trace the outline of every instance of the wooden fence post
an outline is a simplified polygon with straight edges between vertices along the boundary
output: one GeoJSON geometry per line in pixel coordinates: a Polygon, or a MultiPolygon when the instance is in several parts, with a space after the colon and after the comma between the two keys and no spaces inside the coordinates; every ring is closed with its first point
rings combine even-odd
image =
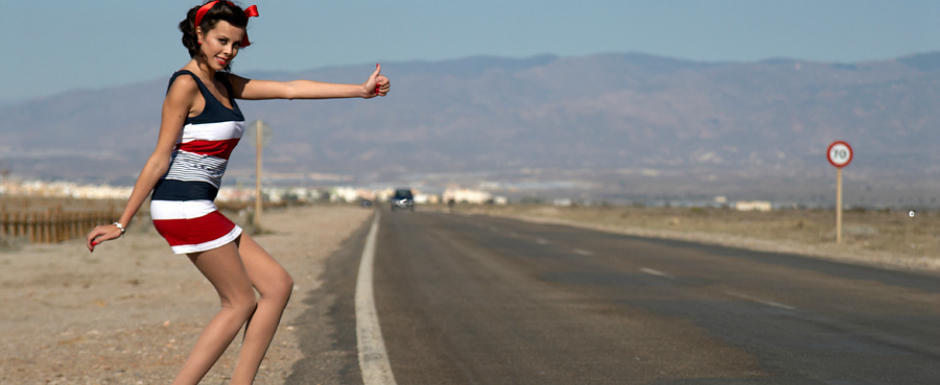
{"type": "Polygon", "coordinates": [[[28,224],[28,213],[24,212],[19,215],[19,225],[20,229],[19,236],[27,239],[31,236],[28,224]]]}
{"type": "Polygon", "coordinates": [[[25,224],[27,232],[27,237],[30,242],[34,243],[38,240],[36,240],[35,218],[33,213],[27,212],[25,215],[26,219],[25,224]]]}
{"type": "Polygon", "coordinates": [[[13,232],[12,232],[15,237],[17,237],[21,236],[21,226],[20,222],[21,220],[20,216],[21,216],[19,212],[15,212],[17,213],[13,213],[13,232]]]}
{"type": "Polygon", "coordinates": [[[70,213],[68,216],[68,238],[74,238],[78,237],[79,232],[77,229],[77,213],[70,213]]]}
{"type": "Polygon", "coordinates": [[[42,235],[40,243],[51,243],[51,212],[47,209],[42,215],[42,223],[41,227],[42,231],[42,235]]]}

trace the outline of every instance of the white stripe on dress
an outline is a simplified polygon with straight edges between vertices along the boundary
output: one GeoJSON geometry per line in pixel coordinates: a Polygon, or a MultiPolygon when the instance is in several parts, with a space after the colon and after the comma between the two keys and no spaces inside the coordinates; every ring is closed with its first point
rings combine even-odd
{"type": "Polygon", "coordinates": [[[241,138],[244,131],[244,121],[225,121],[223,122],[191,124],[185,124],[182,131],[181,142],[184,143],[195,140],[224,140],[241,138]]]}
{"type": "Polygon", "coordinates": [[[242,229],[237,224],[235,227],[227,234],[214,240],[197,244],[183,245],[171,246],[171,248],[175,254],[184,254],[204,251],[216,248],[224,245],[235,240],[242,233],[242,229]]]}
{"type": "Polygon", "coordinates": [[[150,212],[152,220],[187,219],[198,218],[217,210],[213,202],[209,200],[174,201],[162,200],[152,200],[150,206],[151,212],[150,212]]]}

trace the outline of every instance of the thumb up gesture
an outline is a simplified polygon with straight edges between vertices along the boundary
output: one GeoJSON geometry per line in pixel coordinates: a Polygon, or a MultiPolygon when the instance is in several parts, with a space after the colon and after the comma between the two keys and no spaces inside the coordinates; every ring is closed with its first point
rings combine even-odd
{"type": "Polygon", "coordinates": [[[388,94],[390,87],[390,83],[388,78],[381,74],[381,66],[377,62],[375,71],[370,76],[368,80],[363,85],[363,87],[366,91],[364,98],[368,99],[377,96],[385,96],[388,94]]]}

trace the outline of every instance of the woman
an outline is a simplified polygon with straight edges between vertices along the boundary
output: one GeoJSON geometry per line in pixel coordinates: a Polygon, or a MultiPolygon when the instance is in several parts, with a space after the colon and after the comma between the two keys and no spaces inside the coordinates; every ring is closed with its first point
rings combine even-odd
{"type": "Polygon", "coordinates": [[[385,96],[389,90],[389,80],[380,74],[380,65],[363,84],[339,84],[300,80],[284,82],[247,79],[227,72],[240,49],[249,45],[246,28],[249,16],[258,16],[255,5],[244,10],[228,1],[211,1],[190,9],[179,27],[183,34],[182,41],[192,59],[171,77],[162,110],[162,121],[156,147],[140,174],[125,209],[117,222],[95,228],[87,237],[87,247],[92,253],[97,244],[121,237],[147,195],[151,193],[151,214],[155,228],[167,241],[176,254],[186,254],[216,289],[223,306],[201,334],[173,384],[196,384],[219,358],[241,328],[246,325],[242,346],[232,378],[231,384],[251,384],[274,334],[293,287],[292,278],[269,254],[239,227],[219,213],[213,203],[230,154],[244,131],[244,119],[234,99],[311,99],[385,96]],[[255,289],[261,295],[256,300],[255,289]]]}

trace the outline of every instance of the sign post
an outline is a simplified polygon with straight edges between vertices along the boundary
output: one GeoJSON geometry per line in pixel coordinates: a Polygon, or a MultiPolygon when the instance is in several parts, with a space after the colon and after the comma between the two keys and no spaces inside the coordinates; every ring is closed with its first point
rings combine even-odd
{"type": "Polygon", "coordinates": [[[261,178],[262,180],[262,149],[267,140],[270,136],[270,130],[265,130],[266,125],[260,120],[255,122],[255,132],[254,139],[256,147],[256,168],[255,209],[253,219],[253,224],[256,228],[260,228],[263,204],[261,178]]]}
{"type": "Polygon", "coordinates": [[[853,158],[853,151],[850,145],[846,141],[837,140],[829,145],[827,152],[827,158],[830,164],[837,168],[836,219],[836,240],[837,244],[841,244],[842,236],[842,168],[849,164],[853,158]]]}

